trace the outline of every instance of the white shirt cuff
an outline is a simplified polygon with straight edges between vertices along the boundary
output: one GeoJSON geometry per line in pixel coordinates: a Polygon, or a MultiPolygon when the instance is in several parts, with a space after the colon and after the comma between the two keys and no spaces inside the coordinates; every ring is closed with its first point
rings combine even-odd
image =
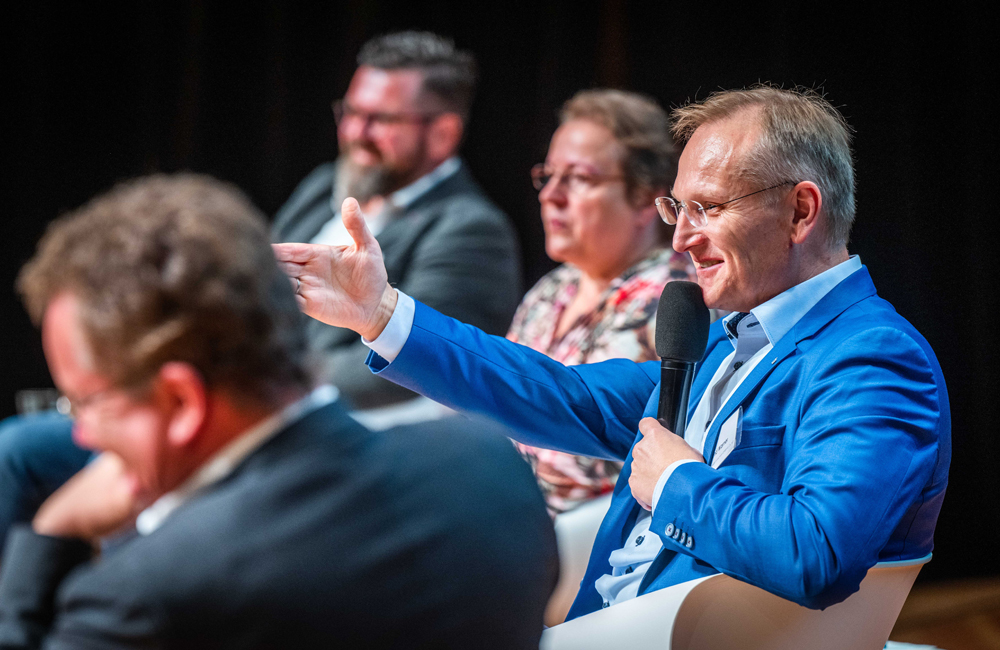
{"type": "Polygon", "coordinates": [[[412,327],[415,311],[415,300],[397,289],[397,302],[392,315],[381,334],[375,340],[370,341],[362,337],[363,343],[388,362],[394,361],[408,339],[412,327]]]}
{"type": "Polygon", "coordinates": [[[666,483],[676,468],[685,463],[700,462],[693,459],[682,459],[672,463],[661,475],[656,484],[654,490],[652,504],[653,511],[655,514],[655,509],[666,483]]]}

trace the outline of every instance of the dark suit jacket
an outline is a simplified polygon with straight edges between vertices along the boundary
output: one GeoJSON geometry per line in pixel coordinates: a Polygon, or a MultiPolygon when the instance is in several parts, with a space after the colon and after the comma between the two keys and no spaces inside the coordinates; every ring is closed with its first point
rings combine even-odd
{"type": "Polygon", "coordinates": [[[0,648],[498,648],[538,648],[543,611],[558,572],[554,533],[530,470],[492,424],[459,418],[372,434],[350,419],[336,403],[309,415],[278,434],[248,458],[230,476],[179,508],[153,534],[133,539],[98,561],[87,562],[88,550],[82,543],[36,535],[25,527],[11,534],[0,580],[0,648]]]}
{"type": "MultiPolygon", "coordinates": [[[[493,334],[504,335],[522,294],[518,242],[504,213],[487,199],[464,165],[457,172],[426,193],[393,219],[378,236],[390,284],[435,309],[493,334]]],[[[373,408],[415,397],[414,393],[373,375],[363,366],[368,350],[355,332],[310,320],[308,332],[312,346],[323,355],[324,379],[336,385],[347,400],[356,408],[373,408]]],[[[329,163],[320,166],[303,180],[277,214],[271,231],[274,242],[309,242],[334,215],[330,205],[335,164],[329,163]]]]}

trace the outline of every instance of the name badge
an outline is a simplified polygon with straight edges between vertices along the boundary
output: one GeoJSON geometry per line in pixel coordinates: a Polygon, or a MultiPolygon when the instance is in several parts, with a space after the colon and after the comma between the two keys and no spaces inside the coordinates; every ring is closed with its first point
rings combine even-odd
{"type": "Polygon", "coordinates": [[[742,407],[738,407],[734,413],[722,424],[715,449],[711,466],[716,469],[723,463],[728,456],[741,442],[742,426],[742,407]]]}

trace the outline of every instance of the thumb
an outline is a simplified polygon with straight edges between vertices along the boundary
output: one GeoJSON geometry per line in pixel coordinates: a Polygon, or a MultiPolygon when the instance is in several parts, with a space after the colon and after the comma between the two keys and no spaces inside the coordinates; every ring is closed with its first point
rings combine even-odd
{"type": "Polygon", "coordinates": [[[342,217],[343,223],[346,229],[351,236],[358,250],[370,247],[375,241],[374,237],[371,233],[367,226],[366,221],[359,204],[356,199],[349,197],[342,202],[342,217]]]}

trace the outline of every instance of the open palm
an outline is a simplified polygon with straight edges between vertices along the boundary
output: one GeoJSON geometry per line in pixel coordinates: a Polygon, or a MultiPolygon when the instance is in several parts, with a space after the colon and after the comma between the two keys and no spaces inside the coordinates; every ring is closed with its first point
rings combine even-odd
{"type": "Polygon", "coordinates": [[[356,199],[348,198],[343,202],[342,211],[344,224],[355,243],[347,246],[333,246],[289,243],[272,245],[281,269],[291,278],[296,288],[296,297],[303,313],[327,324],[351,329],[370,339],[380,333],[392,312],[384,313],[390,301],[394,307],[395,293],[387,283],[387,276],[380,247],[367,227],[356,199]]]}

